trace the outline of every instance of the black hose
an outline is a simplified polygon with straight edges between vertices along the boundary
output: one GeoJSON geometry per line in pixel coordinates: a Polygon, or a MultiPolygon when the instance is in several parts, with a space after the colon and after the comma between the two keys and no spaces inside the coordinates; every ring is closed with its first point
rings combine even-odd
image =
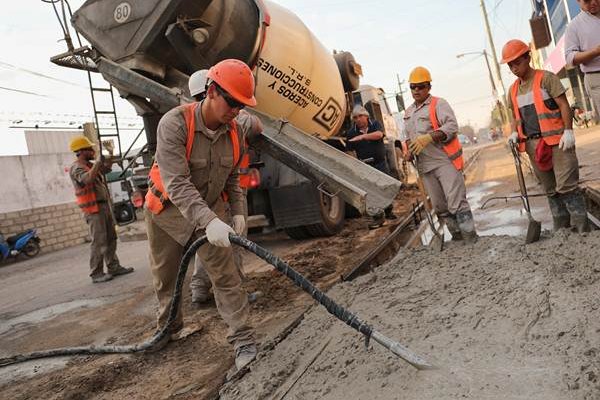
{"type": "MultiPolygon", "coordinates": [[[[131,345],[122,345],[86,346],[61,348],[16,355],[0,359],[0,367],[11,365],[37,359],[62,356],[103,354],[132,353],[149,350],[156,351],[167,345],[168,340],[163,340],[167,337],[170,327],[175,319],[181,299],[182,290],[189,263],[198,248],[207,242],[206,235],[192,242],[185,252],[180,263],[168,317],[166,324],[147,341],[131,345]]],[[[230,241],[246,249],[272,265],[281,273],[290,279],[296,285],[308,293],[330,313],[365,336],[368,340],[372,333],[372,327],[363,322],[355,315],[348,310],[336,303],[304,277],[279,258],[257,244],[239,236],[230,234],[230,241]]]]}

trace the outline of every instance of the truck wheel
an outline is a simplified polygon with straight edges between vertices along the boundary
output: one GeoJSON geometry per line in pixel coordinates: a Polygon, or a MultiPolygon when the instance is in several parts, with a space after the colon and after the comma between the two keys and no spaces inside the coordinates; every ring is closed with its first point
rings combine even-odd
{"type": "Polygon", "coordinates": [[[307,230],[305,226],[297,226],[299,227],[295,227],[285,228],[284,230],[289,237],[296,240],[301,240],[310,238],[312,236],[307,230]]]}
{"type": "Polygon", "coordinates": [[[40,251],[40,244],[33,240],[30,240],[25,246],[22,251],[22,253],[31,258],[32,257],[36,256],[40,251]]]}
{"type": "Polygon", "coordinates": [[[343,228],[345,217],[345,202],[338,196],[330,197],[320,192],[320,209],[322,222],[317,224],[309,225],[305,228],[313,237],[330,236],[335,235],[343,228]]]}

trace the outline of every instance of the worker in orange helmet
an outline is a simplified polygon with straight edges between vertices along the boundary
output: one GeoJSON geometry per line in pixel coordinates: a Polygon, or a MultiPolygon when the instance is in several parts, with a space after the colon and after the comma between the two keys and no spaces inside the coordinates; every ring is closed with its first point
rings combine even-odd
{"type": "MultiPolygon", "coordinates": [[[[159,302],[158,328],[163,328],[167,320],[178,269],[186,243],[205,233],[209,242],[198,249],[197,254],[213,284],[213,290],[218,311],[229,327],[227,339],[234,346],[236,366],[241,369],[255,358],[257,351],[253,329],[248,323],[249,308],[247,295],[241,286],[241,279],[234,262],[229,234],[242,234],[245,228],[243,205],[244,198],[239,182],[239,165],[245,150],[244,142],[247,135],[260,133],[263,127],[257,118],[247,113],[239,114],[245,106],[256,106],[254,77],[249,67],[239,60],[230,59],[219,62],[208,70],[206,96],[202,101],[176,107],[163,116],[158,125],[155,161],[149,176],[149,188],[145,200],[145,212],[150,249],[150,259],[155,289],[159,302]]],[[[175,322],[170,328],[171,338],[176,339],[183,330],[183,315],[180,307],[175,322]]]]}
{"type": "Polygon", "coordinates": [[[529,46],[521,40],[513,39],[505,44],[502,51],[502,63],[508,64],[510,69],[517,78],[510,88],[508,103],[513,112],[512,131],[509,141],[517,145],[520,152],[527,152],[535,173],[546,193],[553,219],[554,230],[573,226],[578,232],[584,232],[589,230],[585,200],[578,184],[579,174],[578,160],[575,149],[575,138],[572,128],[572,112],[565,94],[565,89],[556,75],[552,72],[534,69],[530,65],[531,59],[529,46]]]}
{"type": "Polygon", "coordinates": [[[473,242],[478,240],[472,212],[466,196],[466,188],[463,173],[464,162],[462,148],[457,136],[458,130],[458,123],[452,108],[446,100],[431,95],[431,73],[421,65],[412,70],[409,77],[410,91],[415,102],[406,109],[404,118],[407,140],[402,147],[411,151],[404,154],[407,161],[414,158],[417,170],[438,217],[443,220],[455,241],[473,242]]]}

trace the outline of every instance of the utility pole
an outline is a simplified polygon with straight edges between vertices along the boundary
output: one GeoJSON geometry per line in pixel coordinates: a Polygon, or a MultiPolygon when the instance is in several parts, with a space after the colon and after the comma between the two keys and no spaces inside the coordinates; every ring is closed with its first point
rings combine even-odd
{"type": "Polygon", "coordinates": [[[403,97],[404,90],[402,89],[402,85],[406,82],[403,80],[401,81],[398,73],[395,75],[397,76],[398,88],[398,93],[396,97],[397,107],[398,107],[398,111],[404,111],[405,109],[405,105],[403,97]]]}
{"type": "MultiPolygon", "coordinates": [[[[480,0],[480,4],[482,11],[484,19],[484,23],[486,30],[491,51],[493,58],[496,75],[498,81],[500,85],[501,92],[499,94],[503,108],[501,113],[502,115],[503,123],[508,123],[509,119],[507,109],[506,90],[502,79],[501,72],[496,53],[495,46],[492,35],[489,23],[488,16],[484,0],[480,0]]],[[[487,62],[487,56],[486,59],[487,62]]]]}

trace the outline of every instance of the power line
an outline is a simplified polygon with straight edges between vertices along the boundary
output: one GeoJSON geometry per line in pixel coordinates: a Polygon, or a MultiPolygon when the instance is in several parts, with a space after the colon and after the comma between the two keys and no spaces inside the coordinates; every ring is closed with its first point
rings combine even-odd
{"type": "Polygon", "coordinates": [[[0,86],[0,89],[3,90],[15,92],[25,94],[41,97],[49,98],[49,96],[33,92],[17,89],[5,87],[0,86]]]}
{"type": "Polygon", "coordinates": [[[87,87],[76,83],[57,78],[38,72],[20,67],[1,61],[0,62],[0,67],[8,68],[11,69],[23,72],[40,77],[67,84],[78,87],[82,87],[87,89],[87,87]]]}

